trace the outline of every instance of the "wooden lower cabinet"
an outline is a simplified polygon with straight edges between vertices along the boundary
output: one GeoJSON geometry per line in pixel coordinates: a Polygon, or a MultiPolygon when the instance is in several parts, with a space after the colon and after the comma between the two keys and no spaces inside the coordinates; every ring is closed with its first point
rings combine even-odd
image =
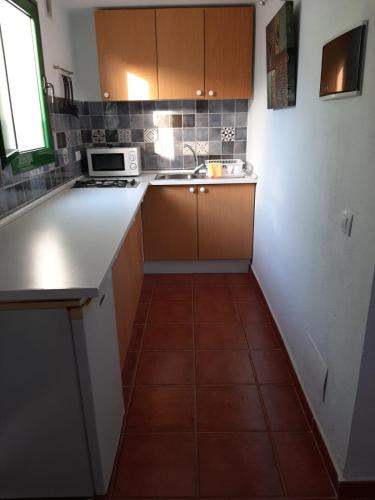
{"type": "Polygon", "coordinates": [[[250,184],[225,185],[187,186],[153,186],[148,191],[142,208],[145,260],[152,261],[248,259],[252,257],[255,184],[250,184]]]}
{"type": "Polygon", "coordinates": [[[112,270],[112,276],[115,306],[120,358],[121,366],[123,368],[128,347],[131,335],[137,307],[140,297],[144,274],[143,265],[142,230],[142,222],[140,210],[136,216],[133,224],[128,233],[113,265],[112,270]]]}
{"type": "Polygon", "coordinates": [[[143,232],[145,260],[152,261],[197,260],[197,189],[192,186],[184,186],[152,186],[148,190],[142,206],[143,232]]]}
{"type": "Polygon", "coordinates": [[[253,184],[228,185],[206,185],[204,192],[199,192],[198,199],[198,249],[199,259],[215,260],[228,259],[246,259],[252,256],[254,201],[255,188],[253,184]]]}

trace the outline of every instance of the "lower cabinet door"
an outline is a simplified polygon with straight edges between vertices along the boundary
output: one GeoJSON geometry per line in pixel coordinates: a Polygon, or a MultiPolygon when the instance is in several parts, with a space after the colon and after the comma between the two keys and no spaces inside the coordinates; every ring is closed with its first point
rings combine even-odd
{"type": "Polygon", "coordinates": [[[152,261],[197,260],[197,186],[154,186],[149,188],[142,206],[143,232],[145,260],[152,261]]]}
{"type": "Polygon", "coordinates": [[[118,341],[121,367],[123,368],[135,318],[136,311],[141,292],[144,271],[143,266],[142,227],[142,222],[140,210],[136,216],[133,224],[130,229],[113,265],[112,270],[112,276],[116,317],[118,341]]]}
{"type": "Polygon", "coordinates": [[[247,259],[252,257],[253,224],[254,212],[254,202],[255,188],[253,184],[233,185],[207,185],[199,188],[198,203],[198,249],[199,259],[219,259],[247,259]]]}

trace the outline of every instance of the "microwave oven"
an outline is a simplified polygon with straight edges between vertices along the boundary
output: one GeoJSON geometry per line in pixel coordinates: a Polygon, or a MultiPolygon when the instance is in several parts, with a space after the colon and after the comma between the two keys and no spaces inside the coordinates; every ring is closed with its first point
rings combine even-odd
{"type": "Polygon", "coordinates": [[[140,175],[142,158],[140,147],[114,147],[112,148],[105,147],[101,148],[87,148],[87,155],[89,176],[96,177],[111,177],[132,176],[136,176],[140,175]]]}

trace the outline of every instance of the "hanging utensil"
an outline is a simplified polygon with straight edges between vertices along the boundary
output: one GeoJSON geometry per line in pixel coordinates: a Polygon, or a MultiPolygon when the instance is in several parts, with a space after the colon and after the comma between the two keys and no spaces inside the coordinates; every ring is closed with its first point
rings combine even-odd
{"type": "Polygon", "coordinates": [[[70,113],[74,116],[78,118],[79,116],[78,112],[78,108],[74,103],[74,99],[73,86],[72,79],[69,75],[67,78],[69,86],[70,94],[70,113]]]}

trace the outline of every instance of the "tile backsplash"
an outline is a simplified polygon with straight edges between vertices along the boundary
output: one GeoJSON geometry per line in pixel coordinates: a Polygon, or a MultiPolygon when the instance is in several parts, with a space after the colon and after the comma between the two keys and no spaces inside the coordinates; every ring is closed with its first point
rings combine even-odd
{"type": "Polygon", "coordinates": [[[177,101],[92,102],[77,102],[78,117],[65,113],[63,99],[57,97],[54,103],[49,103],[50,116],[55,150],[55,162],[21,174],[13,174],[11,167],[0,168],[0,219],[86,171],[86,158],[85,151],[87,147],[114,146],[140,146],[143,152],[143,169],[150,170],[174,168],[189,169],[194,167],[194,159],[192,153],[186,145],[192,146],[198,156],[199,162],[209,159],[246,159],[248,104],[248,100],[198,101],[191,100],[177,101]],[[76,161],[76,150],[81,152],[82,160],[76,161]]]}
{"type": "MultiPolygon", "coordinates": [[[[84,147],[82,143],[80,124],[80,118],[65,113],[62,99],[56,98],[54,103],[49,102],[49,109],[55,149],[55,162],[20,174],[14,174],[10,165],[3,168],[0,160],[0,219],[16,210],[42,196],[53,189],[73,178],[81,175],[85,168],[85,160],[75,161],[75,152],[79,151],[84,155],[84,147]]],[[[79,110],[81,103],[76,103],[79,110]]]]}
{"type": "Polygon", "coordinates": [[[202,163],[205,159],[233,158],[246,159],[248,105],[248,100],[198,101],[188,101],[174,101],[98,102],[83,102],[81,108],[82,114],[81,118],[82,140],[85,146],[93,147],[106,145],[121,146],[140,146],[144,153],[144,169],[192,168],[194,161],[192,153],[185,145],[192,146],[202,163]]]}

